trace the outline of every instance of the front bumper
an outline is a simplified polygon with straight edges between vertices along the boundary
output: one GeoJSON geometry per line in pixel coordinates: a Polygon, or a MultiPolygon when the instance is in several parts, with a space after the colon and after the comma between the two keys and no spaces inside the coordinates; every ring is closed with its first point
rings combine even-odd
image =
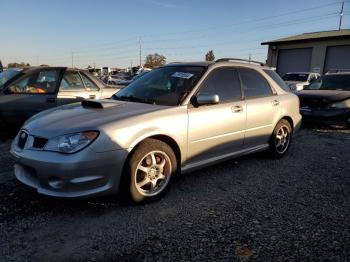
{"type": "Polygon", "coordinates": [[[342,124],[349,125],[350,123],[350,109],[346,108],[346,109],[305,109],[301,108],[300,111],[303,117],[303,121],[308,122],[312,122],[328,124],[342,124]]]}
{"type": "Polygon", "coordinates": [[[27,185],[36,189],[38,193],[50,196],[64,198],[77,198],[111,194],[117,193],[124,163],[128,153],[127,150],[118,150],[100,153],[95,152],[88,148],[73,154],[64,154],[39,150],[21,149],[13,142],[11,149],[11,153],[15,161],[15,175],[18,180],[27,185]]]}

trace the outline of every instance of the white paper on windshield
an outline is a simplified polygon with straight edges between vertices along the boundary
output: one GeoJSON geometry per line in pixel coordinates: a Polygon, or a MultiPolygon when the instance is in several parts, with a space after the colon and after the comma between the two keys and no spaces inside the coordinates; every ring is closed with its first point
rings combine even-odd
{"type": "Polygon", "coordinates": [[[193,75],[194,74],[182,72],[176,72],[171,76],[174,77],[186,79],[190,79],[193,75]]]}

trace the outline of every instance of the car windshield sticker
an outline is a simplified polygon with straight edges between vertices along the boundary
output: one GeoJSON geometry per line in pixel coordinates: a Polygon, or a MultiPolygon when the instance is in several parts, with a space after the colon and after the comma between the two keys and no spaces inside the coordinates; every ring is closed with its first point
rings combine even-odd
{"type": "Polygon", "coordinates": [[[193,75],[194,74],[182,72],[176,72],[171,76],[174,77],[186,79],[190,79],[193,75]]]}

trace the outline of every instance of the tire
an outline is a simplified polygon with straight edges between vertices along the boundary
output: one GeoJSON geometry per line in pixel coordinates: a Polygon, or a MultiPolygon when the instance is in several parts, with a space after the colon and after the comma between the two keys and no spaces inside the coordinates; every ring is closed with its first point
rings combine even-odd
{"type": "Polygon", "coordinates": [[[151,202],[158,199],[164,195],[169,189],[177,170],[177,161],[174,152],[169,145],[159,140],[153,139],[147,139],[138,145],[129,160],[125,175],[127,178],[127,185],[129,189],[129,196],[133,202],[139,203],[146,202],[151,202]]]}
{"type": "Polygon", "coordinates": [[[292,133],[293,135],[292,129],[290,124],[287,120],[283,119],[277,123],[277,124],[271,136],[269,143],[269,151],[270,155],[274,158],[280,158],[284,156],[288,151],[290,147],[292,140],[292,133]]]}

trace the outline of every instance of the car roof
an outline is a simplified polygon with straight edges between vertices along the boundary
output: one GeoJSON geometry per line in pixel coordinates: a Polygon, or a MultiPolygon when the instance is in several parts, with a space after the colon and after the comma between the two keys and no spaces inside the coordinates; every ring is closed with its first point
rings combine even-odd
{"type": "Polygon", "coordinates": [[[253,63],[244,62],[226,61],[217,61],[219,62],[213,61],[201,61],[197,62],[175,62],[165,65],[166,67],[171,66],[198,66],[207,67],[215,65],[220,65],[231,66],[233,65],[238,66],[249,67],[265,69],[270,69],[271,71],[271,67],[258,65],[253,63]]]}
{"type": "Polygon", "coordinates": [[[336,72],[334,73],[327,73],[324,75],[350,75],[350,72],[336,72]]]}
{"type": "Polygon", "coordinates": [[[201,62],[173,62],[166,65],[167,66],[200,66],[207,67],[212,64],[216,62],[210,61],[203,61],[201,62]]]}
{"type": "MultiPolygon", "coordinates": [[[[315,72],[287,72],[289,73],[285,73],[288,74],[310,74],[315,72]]],[[[316,72],[315,74],[317,74],[316,72]]]]}

